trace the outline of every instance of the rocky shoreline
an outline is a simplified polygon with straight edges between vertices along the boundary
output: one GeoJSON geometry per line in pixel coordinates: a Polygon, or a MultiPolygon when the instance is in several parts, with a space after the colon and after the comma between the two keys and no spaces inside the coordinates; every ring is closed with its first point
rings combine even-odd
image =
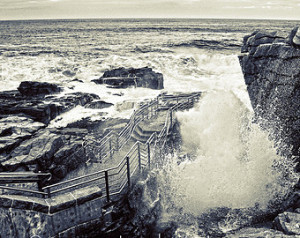
{"type": "MultiPolygon", "coordinates": [[[[23,171],[44,172],[50,172],[52,175],[52,179],[42,184],[43,185],[60,181],[72,171],[85,164],[89,159],[87,155],[88,152],[84,146],[86,136],[94,136],[96,140],[102,137],[111,128],[117,127],[118,124],[123,124],[128,120],[113,118],[104,120],[92,121],[87,118],[69,124],[65,127],[49,127],[50,123],[55,120],[59,121],[58,116],[73,109],[78,106],[91,109],[101,109],[114,106],[113,103],[102,101],[98,95],[94,94],[78,92],[70,93],[64,93],[64,88],[58,85],[45,82],[40,82],[24,81],[19,85],[18,90],[0,92],[0,172],[19,172],[23,171]]],[[[124,80],[124,72],[130,72],[139,83],[137,86],[159,89],[163,88],[163,79],[162,74],[156,73],[149,68],[143,68],[141,69],[118,69],[105,72],[102,78],[113,75],[115,80],[124,80]]],[[[136,86],[136,85],[129,84],[125,87],[136,86]]]]}

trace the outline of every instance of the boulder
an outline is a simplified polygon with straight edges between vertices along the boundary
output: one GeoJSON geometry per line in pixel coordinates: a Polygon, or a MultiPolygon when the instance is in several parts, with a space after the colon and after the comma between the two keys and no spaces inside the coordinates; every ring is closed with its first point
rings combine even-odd
{"type": "Polygon", "coordinates": [[[142,87],[154,89],[163,89],[163,74],[154,72],[151,68],[145,67],[137,69],[131,68],[119,68],[107,71],[103,75],[100,79],[92,80],[98,84],[106,84],[116,88],[125,88],[133,86],[138,87],[142,87]]]}
{"type": "Polygon", "coordinates": [[[275,218],[274,223],[275,227],[279,230],[284,232],[285,234],[290,235],[300,235],[300,214],[298,213],[289,212],[285,212],[280,214],[275,218]]]}
{"type": "Polygon", "coordinates": [[[285,38],[281,36],[278,35],[276,31],[272,32],[256,31],[251,34],[244,37],[243,40],[243,44],[241,52],[243,53],[256,50],[256,49],[259,45],[266,44],[276,43],[285,41],[285,38]]]}
{"type": "Polygon", "coordinates": [[[33,133],[45,126],[44,124],[39,122],[35,122],[31,119],[26,117],[16,116],[10,116],[0,119],[0,154],[3,153],[7,154],[10,151],[17,146],[23,141],[26,139],[30,138],[33,133]]]}
{"type": "Polygon", "coordinates": [[[26,81],[23,82],[22,81],[18,88],[19,92],[23,95],[29,96],[44,95],[58,93],[62,91],[62,90],[58,85],[45,82],[26,81]]]}
{"type": "Polygon", "coordinates": [[[86,108],[97,109],[101,109],[110,107],[114,105],[114,104],[106,102],[101,100],[96,100],[98,101],[93,101],[89,103],[88,102],[85,106],[86,108]]]}

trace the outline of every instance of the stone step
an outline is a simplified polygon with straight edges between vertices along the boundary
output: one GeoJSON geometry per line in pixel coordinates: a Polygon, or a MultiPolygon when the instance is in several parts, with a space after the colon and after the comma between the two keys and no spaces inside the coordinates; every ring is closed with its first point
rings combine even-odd
{"type": "Polygon", "coordinates": [[[140,135],[136,130],[134,131],[133,132],[131,136],[133,140],[143,142],[143,143],[147,142],[147,141],[149,137],[144,135],[140,135]]]}
{"type": "Polygon", "coordinates": [[[136,126],[135,131],[135,132],[141,136],[145,136],[149,137],[154,133],[159,131],[157,130],[153,130],[153,128],[151,128],[151,125],[155,124],[153,123],[154,124],[149,123],[148,126],[148,127],[143,126],[143,128],[140,124],[136,126]]]}

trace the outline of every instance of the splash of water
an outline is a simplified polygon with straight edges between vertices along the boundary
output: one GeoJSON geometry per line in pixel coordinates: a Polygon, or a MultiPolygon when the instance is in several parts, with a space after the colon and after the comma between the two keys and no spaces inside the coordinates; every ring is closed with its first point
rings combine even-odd
{"type": "Polygon", "coordinates": [[[242,208],[259,207],[259,209],[267,209],[269,202],[275,199],[282,199],[292,186],[296,179],[292,171],[292,163],[285,158],[278,156],[273,142],[269,140],[267,133],[256,124],[251,123],[252,114],[232,92],[218,91],[204,96],[196,107],[187,112],[178,112],[177,116],[180,123],[183,142],[183,149],[185,153],[193,154],[195,159],[185,161],[178,165],[174,158],[164,169],[161,173],[161,185],[165,200],[164,206],[169,213],[171,207],[179,211],[197,216],[210,209],[219,207],[242,208]],[[280,163],[285,165],[277,167],[280,163]]]}

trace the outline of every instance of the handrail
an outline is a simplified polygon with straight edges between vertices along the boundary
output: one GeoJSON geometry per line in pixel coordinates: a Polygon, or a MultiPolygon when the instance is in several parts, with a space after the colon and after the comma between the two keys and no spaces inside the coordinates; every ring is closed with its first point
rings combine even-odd
{"type": "MultiPolygon", "coordinates": [[[[136,126],[147,117],[148,118],[156,114],[159,106],[159,99],[176,99],[176,104],[169,108],[165,120],[164,126],[159,133],[156,132],[152,133],[148,140],[144,143],[137,141],[130,149],[117,165],[113,167],[81,176],[61,182],[41,188],[43,192],[33,191],[32,192],[50,197],[54,194],[60,192],[79,186],[87,185],[98,180],[105,179],[105,184],[103,181],[101,184],[106,186],[106,193],[107,201],[109,201],[111,196],[120,194],[126,186],[126,182],[123,185],[123,181],[126,181],[126,175],[127,173],[127,187],[130,187],[131,176],[133,176],[138,169],[139,171],[146,166],[150,168],[152,160],[151,156],[151,146],[154,146],[154,153],[156,150],[163,151],[167,142],[170,128],[173,126],[173,113],[178,110],[190,108],[196,100],[200,97],[201,93],[193,93],[191,96],[185,95],[172,96],[166,95],[158,96],[157,99],[141,106],[138,110],[134,112],[129,121],[122,131],[118,133],[111,131],[99,141],[89,138],[89,140],[94,142],[93,146],[97,149],[99,149],[101,155],[101,149],[104,150],[105,156],[119,150],[122,146],[126,144],[136,126]],[[120,190],[110,194],[109,181],[110,177],[117,186],[119,180],[121,180],[120,185],[120,190]],[[59,188],[52,191],[50,190],[60,186],[63,188],[59,188]],[[115,139],[116,144],[112,144],[112,139],[115,139]],[[133,157],[131,164],[129,157],[133,157]],[[115,180],[114,176],[119,176],[119,178],[115,180]],[[71,185],[67,185],[75,181],[76,183],[71,185]],[[83,179],[87,179],[87,181],[78,181],[83,179]],[[109,173],[114,170],[117,172],[109,173]],[[122,141],[122,145],[118,144],[122,141]],[[147,164],[144,163],[148,159],[147,164]],[[93,178],[88,178],[93,176],[93,178]]],[[[80,148],[81,149],[91,145],[90,142],[83,142],[87,143],[80,148]]],[[[11,190],[25,191],[24,189],[12,188],[11,190]]]]}
{"type": "Polygon", "coordinates": [[[20,192],[24,192],[37,194],[40,195],[47,195],[47,193],[45,192],[43,192],[35,190],[25,189],[16,187],[12,187],[0,186],[0,189],[12,190],[20,192]]]}

